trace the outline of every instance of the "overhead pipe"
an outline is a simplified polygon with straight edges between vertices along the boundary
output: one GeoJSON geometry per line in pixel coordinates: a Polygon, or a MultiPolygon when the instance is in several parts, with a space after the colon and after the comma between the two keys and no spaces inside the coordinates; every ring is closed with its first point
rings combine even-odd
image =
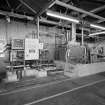
{"type": "Polygon", "coordinates": [[[101,20],[105,21],[105,18],[92,13],[82,9],[76,7],[69,4],[64,3],[60,1],[56,0],[56,4],[62,6],[73,10],[78,12],[86,14],[90,16],[98,19],[101,20]]]}
{"type": "MultiPolygon", "coordinates": [[[[63,25],[62,23],[56,22],[50,20],[44,19],[46,18],[42,18],[38,21],[40,21],[40,23],[45,23],[58,26],[64,27],[71,28],[71,25],[63,25]]],[[[91,30],[89,28],[85,28],[84,26],[84,30],[89,31],[91,30]]],[[[81,30],[83,28],[80,26],[77,28],[81,30]]]]}
{"type": "MultiPolygon", "coordinates": [[[[25,15],[23,15],[11,12],[8,12],[0,10],[0,14],[6,16],[18,18],[22,19],[26,19],[32,21],[34,20],[34,17],[29,16],[25,15]]],[[[46,18],[42,18],[38,20],[40,21],[38,22],[42,23],[46,23],[59,26],[61,26],[63,25],[58,22],[55,22],[50,20],[44,19],[46,18]]],[[[70,25],[64,25],[64,27],[66,27],[70,28],[70,25]]]]}
{"type": "MultiPolygon", "coordinates": [[[[103,5],[101,6],[96,8],[89,11],[89,12],[94,13],[96,13],[100,11],[105,9],[105,5],[103,5]]],[[[88,15],[84,14],[80,16],[83,17],[83,18],[87,16],[88,15]]]]}
{"type": "Polygon", "coordinates": [[[0,10],[0,14],[6,16],[19,18],[21,19],[34,20],[34,18],[30,16],[23,15],[11,12],[8,12],[0,10]]]}
{"type": "Polygon", "coordinates": [[[95,13],[101,11],[105,9],[105,5],[103,5],[101,6],[96,8],[90,11],[90,12],[95,13]]]}
{"type": "Polygon", "coordinates": [[[54,25],[59,25],[59,23],[54,21],[48,20],[44,18],[41,18],[40,21],[42,23],[46,23],[54,25]]]}
{"type": "Polygon", "coordinates": [[[56,22],[50,20],[44,19],[46,18],[42,18],[38,21],[40,21],[40,23],[45,23],[58,26],[66,27],[71,28],[71,26],[69,25],[63,25],[62,23],[56,22]]]}

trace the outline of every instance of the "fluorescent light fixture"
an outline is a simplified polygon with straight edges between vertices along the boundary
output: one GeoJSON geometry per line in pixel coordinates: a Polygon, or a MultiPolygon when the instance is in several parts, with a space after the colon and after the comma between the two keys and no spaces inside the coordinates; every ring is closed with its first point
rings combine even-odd
{"type": "Polygon", "coordinates": [[[53,17],[58,18],[64,20],[66,20],[72,22],[79,23],[79,20],[73,18],[68,16],[66,16],[62,14],[56,12],[48,11],[47,10],[47,15],[53,17]]]}
{"type": "Polygon", "coordinates": [[[35,19],[33,17],[27,16],[26,17],[27,19],[33,21],[35,19]]]}
{"type": "Polygon", "coordinates": [[[105,31],[100,32],[94,33],[93,33],[88,36],[91,36],[100,35],[101,34],[105,34],[105,31]]]}
{"type": "Polygon", "coordinates": [[[94,24],[90,24],[91,27],[103,30],[105,30],[105,27],[99,26],[94,24]]]}

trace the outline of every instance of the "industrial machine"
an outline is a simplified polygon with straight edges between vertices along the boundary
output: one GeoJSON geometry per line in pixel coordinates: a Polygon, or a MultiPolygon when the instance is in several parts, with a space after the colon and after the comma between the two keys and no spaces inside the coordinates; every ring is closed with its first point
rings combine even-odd
{"type": "Polygon", "coordinates": [[[67,46],[67,49],[65,57],[66,59],[64,70],[64,73],[66,76],[73,77],[77,76],[78,70],[77,72],[76,66],[79,64],[86,64],[88,59],[87,58],[88,53],[87,55],[87,53],[86,46],[81,46],[77,43],[76,42],[74,43],[69,42],[67,46]]]}
{"type": "Polygon", "coordinates": [[[85,46],[75,45],[69,45],[66,52],[66,61],[69,63],[76,63],[74,64],[79,63],[86,63],[86,50],[85,46]]]}

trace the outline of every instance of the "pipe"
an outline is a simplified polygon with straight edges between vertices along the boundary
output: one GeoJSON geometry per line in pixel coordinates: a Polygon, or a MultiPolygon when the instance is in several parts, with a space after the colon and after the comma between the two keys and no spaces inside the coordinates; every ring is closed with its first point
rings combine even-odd
{"type": "Polygon", "coordinates": [[[83,47],[84,43],[84,28],[82,26],[82,43],[81,43],[83,47]]]}
{"type": "MultiPolygon", "coordinates": [[[[89,11],[89,12],[94,13],[96,13],[104,9],[105,9],[105,5],[98,7],[89,11]]],[[[80,16],[83,17],[83,18],[87,16],[88,15],[84,14],[80,16]]]]}
{"type": "Polygon", "coordinates": [[[0,10],[0,14],[3,15],[7,16],[14,17],[22,19],[26,19],[25,18],[29,20],[34,20],[34,18],[30,16],[22,15],[16,13],[10,12],[8,12],[0,10]]]}
{"type": "Polygon", "coordinates": [[[39,40],[39,17],[37,17],[37,37],[39,40]]]}
{"type": "Polygon", "coordinates": [[[105,21],[105,18],[92,13],[79,8],[73,6],[69,4],[69,5],[65,3],[61,2],[57,0],[56,0],[56,4],[62,6],[73,10],[78,12],[83,13],[98,19],[101,20],[105,21]]]}

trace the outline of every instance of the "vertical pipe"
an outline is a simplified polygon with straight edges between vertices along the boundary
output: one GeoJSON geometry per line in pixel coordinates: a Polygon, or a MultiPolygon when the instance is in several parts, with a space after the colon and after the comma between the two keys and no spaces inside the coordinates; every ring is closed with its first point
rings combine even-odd
{"type": "Polygon", "coordinates": [[[76,42],[76,24],[74,23],[72,23],[72,40],[70,41],[75,42],[76,42]]]}
{"type": "MultiPolygon", "coordinates": [[[[37,37],[39,40],[39,15],[37,18],[37,37]]],[[[39,53],[40,55],[40,51],[39,49],[39,53]]],[[[38,69],[40,69],[39,66],[38,69]]],[[[40,63],[40,60],[39,61],[40,63]]]]}
{"type": "Polygon", "coordinates": [[[23,61],[24,65],[24,70],[26,70],[25,61],[25,38],[24,40],[24,63],[23,61]]]}
{"type": "Polygon", "coordinates": [[[5,26],[6,24],[5,28],[6,26],[5,30],[6,28],[5,33],[6,31],[6,38],[5,36],[6,40],[6,43],[8,43],[8,22],[6,20],[5,26]]]}
{"type": "Polygon", "coordinates": [[[84,29],[82,25],[82,41],[81,39],[82,43],[81,41],[82,47],[84,44],[84,29]]]}
{"type": "Polygon", "coordinates": [[[37,17],[37,37],[39,40],[39,17],[37,17]]]}

